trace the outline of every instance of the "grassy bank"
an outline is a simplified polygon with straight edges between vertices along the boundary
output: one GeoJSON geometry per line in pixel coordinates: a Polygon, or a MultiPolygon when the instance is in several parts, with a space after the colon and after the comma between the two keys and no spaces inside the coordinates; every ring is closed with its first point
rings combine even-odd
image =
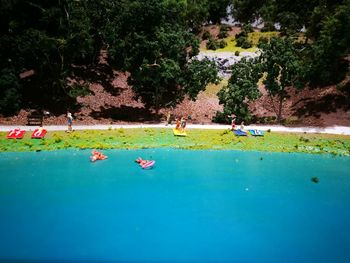
{"type": "Polygon", "coordinates": [[[237,52],[235,51],[242,52],[254,52],[258,50],[257,46],[260,38],[265,38],[269,39],[274,36],[278,35],[278,32],[251,32],[253,33],[248,33],[248,41],[252,43],[252,47],[247,49],[246,49],[236,46],[236,40],[234,36],[230,36],[223,39],[227,44],[227,46],[223,48],[216,49],[215,51],[211,50],[209,50],[206,48],[202,48],[201,51],[223,52],[237,52]]]}
{"type": "Polygon", "coordinates": [[[23,139],[19,140],[6,139],[6,133],[0,133],[0,151],[44,151],[64,149],[128,149],[151,148],[167,147],[189,149],[217,149],[248,150],[278,152],[328,153],[338,155],[343,155],[350,156],[350,136],[319,134],[284,133],[266,132],[264,137],[235,137],[231,131],[227,130],[209,130],[191,129],[187,131],[188,137],[174,137],[171,129],[153,129],[149,128],[139,129],[121,129],[75,131],[71,133],[66,133],[62,131],[48,132],[44,139],[30,139],[31,132],[27,132],[23,139]]]}

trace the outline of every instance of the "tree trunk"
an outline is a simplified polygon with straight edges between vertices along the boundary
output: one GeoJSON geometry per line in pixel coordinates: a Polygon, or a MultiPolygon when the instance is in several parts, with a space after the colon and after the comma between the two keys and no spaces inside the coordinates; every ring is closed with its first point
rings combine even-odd
{"type": "Polygon", "coordinates": [[[272,95],[271,94],[270,92],[269,96],[271,101],[271,105],[275,114],[276,114],[277,119],[278,121],[278,117],[279,113],[277,108],[276,108],[274,99],[272,95]]]}
{"type": "Polygon", "coordinates": [[[278,111],[277,118],[277,122],[280,124],[282,120],[282,109],[284,97],[281,93],[279,96],[279,102],[278,111]]]}

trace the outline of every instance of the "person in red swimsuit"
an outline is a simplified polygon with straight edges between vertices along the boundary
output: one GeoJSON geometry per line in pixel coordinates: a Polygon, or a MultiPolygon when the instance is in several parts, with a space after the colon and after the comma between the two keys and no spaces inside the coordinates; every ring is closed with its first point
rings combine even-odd
{"type": "Polygon", "coordinates": [[[91,161],[94,162],[97,160],[104,160],[108,158],[108,157],[104,155],[100,152],[99,152],[96,150],[92,150],[92,156],[90,158],[91,161]]]}
{"type": "Polygon", "coordinates": [[[232,131],[236,129],[235,118],[233,118],[231,122],[231,129],[232,131]]]}
{"type": "Polygon", "coordinates": [[[136,162],[141,166],[142,166],[149,162],[149,160],[144,160],[140,157],[139,157],[134,161],[136,162]]]}

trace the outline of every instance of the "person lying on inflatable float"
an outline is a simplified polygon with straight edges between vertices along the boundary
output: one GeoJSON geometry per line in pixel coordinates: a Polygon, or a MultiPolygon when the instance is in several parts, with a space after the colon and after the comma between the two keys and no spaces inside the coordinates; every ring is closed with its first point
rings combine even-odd
{"type": "Polygon", "coordinates": [[[94,162],[97,160],[104,160],[108,158],[109,157],[102,154],[103,153],[96,151],[98,150],[92,150],[92,156],[90,158],[91,161],[94,162]]]}
{"type": "Polygon", "coordinates": [[[134,161],[137,162],[143,169],[152,168],[155,163],[155,161],[153,160],[144,160],[140,157],[139,157],[134,161]]]}

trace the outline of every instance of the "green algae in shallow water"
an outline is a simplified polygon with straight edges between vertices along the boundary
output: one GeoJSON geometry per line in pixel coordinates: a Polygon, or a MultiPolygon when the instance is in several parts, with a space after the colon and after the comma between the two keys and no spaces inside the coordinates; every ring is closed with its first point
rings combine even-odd
{"type": "Polygon", "coordinates": [[[319,182],[319,178],[317,177],[312,177],[311,180],[312,182],[317,183],[319,182]]]}
{"type": "Polygon", "coordinates": [[[337,155],[350,155],[350,136],[322,134],[304,134],[300,137],[300,133],[265,133],[265,137],[235,137],[229,129],[225,130],[213,130],[187,129],[188,137],[174,137],[171,129],[159,128],[129,129],[118,128],[120,129],[74,131],[74,133],[68,134],[62,131],[48,132],[44,140],[33,140],[27,133],[22,140],[12,140],[6,139],[6,133],[0,133],[0,151],[22,151],[53,150],[69,148],[86,149],[91,149],[95,148],[104,149],[125,149],[158,148],[163,147],[168,148],[197,149],[208,149],[223,150],[228,149],[237,150],[281,152],[326,153],[337,155]]]}

